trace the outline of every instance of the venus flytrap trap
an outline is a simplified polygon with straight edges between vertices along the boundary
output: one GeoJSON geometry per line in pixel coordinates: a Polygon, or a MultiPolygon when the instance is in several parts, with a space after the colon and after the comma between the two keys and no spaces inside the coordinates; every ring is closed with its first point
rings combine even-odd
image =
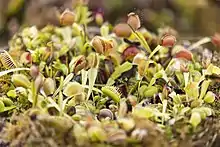
{"type": "Polygon", "coordinates": [[[3,113],[1,112],[6,112],[15,108],[16,108],[16,107],[11,99],[10,99],[6,97],[1,97],[0,100],[0,112],[3,113]]]}
{"type": "Polygon", "coordinates": [[[198,112],[194,112],[194,114],[193,112],[190,119],[190,123],[191,123],[193,127],[197,127],[198,125],[201,121],[201,117],[199,113],[198,112]]]}
{"type": "Polygon", "coordinates": [[[109,34],[109,24],[106,23],[102,25],[100,29],[100,33],[102,37],[107,37],[109,34]]]}
{"type": "Polygon", "coordinates": [[[204,97],[204,101],[207,103],[213,103],[215,100],[215,94],[213,92],[209,91],[208,91],[206,95],[204,97]]]}
{"type": "Polygon", "coordinates": [[[121,95],[117,88],[113,86],[104,86],[106,87],[102,87],[102,89],[101,89],[104,95],[105,95],[111,98],[114,102],[119,103],[121,98],[121,95]]]}
{"type": "Polygon", "coordinates": [[[3,51],[0,55],[0,60],[2,64],[5,69],[12,69],[18,67],[17,63],[15,61],[7,51],[3,50],[3,51]]]}
{"type": "Polygon", "coordinates": [[[131,36],[132,32],[132,31],[128,24],[124,23],[119,23],[121,24],[117,24],[114,28],[113,32],[115,33],[117,37],[128,38],[131,36]]]}

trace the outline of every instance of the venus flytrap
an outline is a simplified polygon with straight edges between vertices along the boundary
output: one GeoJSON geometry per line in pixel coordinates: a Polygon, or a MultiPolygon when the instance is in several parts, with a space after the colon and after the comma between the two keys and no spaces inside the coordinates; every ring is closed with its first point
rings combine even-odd
{"type": "Polygon", "coordinates": [[[76,74],[81,70],[85,68],[87,63],[86,59],[84,55],[79,55],[81,56],[74,57],[71,61],[69,65],[70,72],[74,72],[76,74]]]}

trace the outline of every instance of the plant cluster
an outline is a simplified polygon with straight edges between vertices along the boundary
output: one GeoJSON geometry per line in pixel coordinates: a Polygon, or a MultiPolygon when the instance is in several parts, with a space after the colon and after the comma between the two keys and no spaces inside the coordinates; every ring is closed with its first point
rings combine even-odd
{"type": "Polygon", "coordinates": [[[206,37],[194,43],[179,41],[177,32],[170,28],[163,28],[159,30],[157,35],[141,27],[139,16],[132,12],[128,16],[127,21],[113,26],[104,21],[101,14],[97,14],[93,18],[84,1],[79,1],[74,7],[74,11],[66,10],[60,15],[60,27],[49,25],[40,30],[34,26],[25,28],[14,36],[9,43],[9,48],[1,51],[0,58],[1,64],[0,81],[1,87],[0,114],[10,121],[3,121],[4,126],[1,132],[2,145],[19,146],[87,146],[91,145],[98,146],[171,146],[192,146],[194,141],[192,135],[197,134],[201,137],[207,121],[214,118],[212,130],[216,137],[206,141],[207,146],[214,143],[219,134],[218,130],[219,88],[220,69],[214,62],[215,58],[214,51],[210,51],[201,46],[211,43],[217,48],[220,44],[220,35],[216,34],[211,37],[206,37]],[[87,25],[93,20],[101,27],[92,27],[87,25]],[[184,142],[190,136],[190,141],[184,142]]]}

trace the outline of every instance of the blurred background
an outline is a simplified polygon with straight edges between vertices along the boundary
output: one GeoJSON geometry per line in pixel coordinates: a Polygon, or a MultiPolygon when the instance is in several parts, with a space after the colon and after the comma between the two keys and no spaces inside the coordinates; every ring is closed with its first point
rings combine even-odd
{"type": "MultiPolygon", "coordinates": [[[[89,9],[94,13],[100,12],[104,15],[104,19],[114,24],[118,22],[122,21],[126,19],[128,13],[132,11],[136,12],[140,16],[142,24],[151,31],[156,32],[159,27],[170,26],[174,28],[178,31],[181,36],[189,37],[194,37],[211,35],[216,32],[220,32],[220,0],[89,0],[80,0],[82,1],[88,1],[89,9]]],[[[57,17],[57,11],[61,11],[67,8],[72,8],[72,3],[79,0],[0,0],[0,46],[6,45],[8,40],[11,36],[21,28],[25,26],[35,25],[40,28],[48,24],[60,25],[57,17]]]]}

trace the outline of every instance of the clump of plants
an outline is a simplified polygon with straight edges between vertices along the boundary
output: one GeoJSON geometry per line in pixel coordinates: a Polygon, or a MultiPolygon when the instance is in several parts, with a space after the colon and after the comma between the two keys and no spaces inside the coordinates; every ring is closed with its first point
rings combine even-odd
{"type": "Polygon", "coordinates": [[[25,28],[19,32],[10,40],[8,48],[1,51],[0,57],[1,65],[0,80],[1,88],[0,107],[1,123],[0,142],[1,146],[128,146],[175,147],[194,146],[218,146],[219,130],[219,87],[220,69],[218,65],[218,55],[217,50],[220,45],[220,35],[216,34],[211,37],[206,37],[196,42],[178,40],[178,35],[176,31],[170,28],[162,28],[155,34],[142,27],[139,16],[131,11],[126,22],[122,22],[113,26],[104,21],[101,14],[92,15],[83,1],[74,5],[73,11],[65,10],[60,16],[61,26],[47,26],[40,30],[34,26],[25,28]],[[217,49],[213,50],[206,49],[206,44],[217,49]],[[96,21],[97,27],[89,24],[96,21]]]}

